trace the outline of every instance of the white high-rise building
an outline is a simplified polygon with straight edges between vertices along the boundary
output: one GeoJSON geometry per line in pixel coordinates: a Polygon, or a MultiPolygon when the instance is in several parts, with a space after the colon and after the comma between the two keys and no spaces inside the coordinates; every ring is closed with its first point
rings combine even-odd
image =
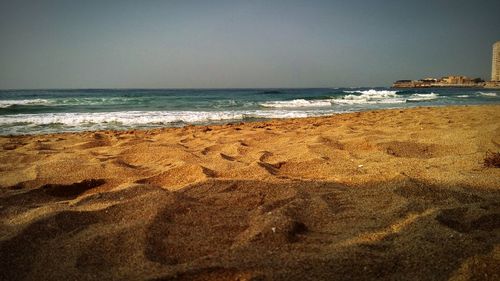
{"type": "Polygon", "coordinates": [[[497,41],[497,42],[493,44],[492,64],[492,69],[491,80],[494,81],[500,81],[500,41],[497,41]]]}

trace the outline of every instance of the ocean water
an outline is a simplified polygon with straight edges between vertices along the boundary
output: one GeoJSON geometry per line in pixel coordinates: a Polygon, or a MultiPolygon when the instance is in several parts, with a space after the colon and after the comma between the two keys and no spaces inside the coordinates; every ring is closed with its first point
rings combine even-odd
{"type": "Polygon", "coordinates": [[[454,88],[408,89],[399,90],[387,88],[323,88],[319,89],[184,89],[180,90],[168,89],[91,89],[69,90],[0,90],[0,135],[39,134],[61,132],[90,131],[107,129],[120,130],[183,126],[189,124],[215,124],[279,118],[295,118],[315,116],[321,116],[376,109],[424,106],[468,105],[500,103],[500,90],[454,88]]]}

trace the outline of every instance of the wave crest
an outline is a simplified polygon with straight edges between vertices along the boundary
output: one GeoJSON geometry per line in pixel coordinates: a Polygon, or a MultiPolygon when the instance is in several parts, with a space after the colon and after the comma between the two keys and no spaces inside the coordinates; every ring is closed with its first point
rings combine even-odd
{"type": "Polygon", "coordinates": [[[218,122],[225,122],[236,121],[253,118],[263,119],[280,118],[297,118],[332,115],[338,112],[331,110],[249,110],[247,111],[145,111],[98,112],[90,113],[46,113],[14,115],[6,115],[0,116],[0,135],[11,134],[60,132],[65,131],[99,130],[108,129],[123,129],[151,127],[158,127],[164,125],[200,124],[218,122]]]}
{"type": "Polygon", "coordinates": [[[384,90],[380,90],[370,89],[371,90],[353,91],[343,91],[348,94],[341,98],[333,99],[332,102],[339,104],[367,104],[390,103],[405,103],[406,101],[404,98],[397,94],[397,91],[384,90]]]}
{"type": "Polygon", "coordinates": [[[482,96],[493,97],[497,97],[497,93],[493,92],[478,92],[478,94],[482,96]]]}
{"type": "Polygon", "coordinates": [[[409,96],[411,97],[407,99],[407,101],[414,102],[423,101],[427,101],[436,99],[440,96],[439,95],[434,93],[424,94],[417,94],[419,93],[409,96]]]}
{"type": "Polygon", "coordinates": [[[0,108],[6,108],[14,106],[27,105],[40,105],[49,104],[50,102],[49,100],[43,99],[25,99],[23,100],[0,100],[0,108]]]}
{"type": "Polygon", "coordinates": [[[260,102],[260,106],[264,107],[275,108],[289,108],[310,107],[328,107],[332,105],[330,100],[312,100],[298,99],[294,99],[296,100],[286,101],[272,101],[261,103],[260,102]]]}

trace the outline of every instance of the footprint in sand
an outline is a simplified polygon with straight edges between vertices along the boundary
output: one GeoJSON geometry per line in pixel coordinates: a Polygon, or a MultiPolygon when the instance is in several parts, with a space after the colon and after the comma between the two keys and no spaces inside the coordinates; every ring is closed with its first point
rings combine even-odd
{"type": "Polygon", "coordinates": [[[265,162],[270,156],[274,156],[272,155],[274,154],[268,151],[262,151],[262,154],[259,159],[260,162],[265,162]]]}
{"type": "Polygon", "coordinates": [[[224,159],[230,161],[235,161],[235,157],[230,156],[223,153],[220,153],[220,156],[224,159]]]}
{"type": "Polygon", "coordinates": [[[427,159],[437,157],[439,156],[439,152],[443,150],[439,145],[433,144],[426,144],[408,141],[409,142],[405,142],[394,141],[390,142],[384,143],[379,146],[388,154],[396,157],[409,158],[420,158],[427,159]]]}
{"type": "Polygon", "coordinates": [[[500,211],[497,205],[495,213],[495,208],[489,208],[489,210],[482,209],[474,209],[463,207],[442,210],[436,217],[436,220],[443,225],[461,233],[467,233],[475,231],[491,231],[500,228],[500,211]]]}

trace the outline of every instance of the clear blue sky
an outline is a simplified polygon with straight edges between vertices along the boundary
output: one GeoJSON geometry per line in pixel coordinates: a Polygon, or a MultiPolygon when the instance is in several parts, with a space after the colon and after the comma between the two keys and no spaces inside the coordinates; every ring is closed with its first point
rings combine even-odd
{"type": "Polygon", "coordinates": [[[394,80],[458,74],[489,79],[491,67],[491,45],[500,39],[500,1],[425,0],[413,1],[396,0],[304,1],[239,1],[235,0],[179,1],[94,1],[0,0],[0,88],[196,88],[388,86],[394,80]]]}

